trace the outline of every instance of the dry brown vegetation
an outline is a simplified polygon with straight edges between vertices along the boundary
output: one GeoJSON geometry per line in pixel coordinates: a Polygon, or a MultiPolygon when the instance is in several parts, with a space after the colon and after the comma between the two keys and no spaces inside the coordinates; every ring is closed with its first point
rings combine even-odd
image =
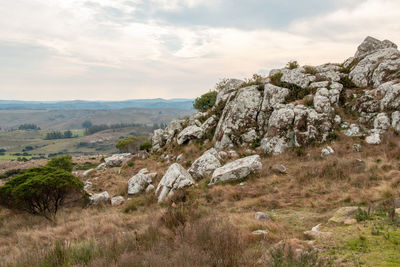
{"type": "MultiPolygon", "coordinates": [[[[264,157],[262,173],[248,178],[244,186],[235,183],[208,187],[206,179],[201,181],[193,187],[178,193],[167,203],[158,206],[154,194],[143,194],[128,201],[121,207],[107,207],[91,208],[67,207],[61,210],[53,224],[42,218],[5,209],[0,209],[0,257],[3,264],[23,266],[211,266],[268,266],[268,250],[283,240],[304,239],[303,232],[320,223],[327,222],[337,208],[343,206],[370,206],[399,196],[400,186],[400,147],[399,138],[396,134],[389,132],[380,146],[369,146],[358,138],[350,138],[342,135],[329,145],[336,151],[335,155],[324,159],[319,156],[323,145],[307,147],[300,156],[293,150],[278,156],[264,157]],[[268,221],[258,221],[253,217],[256,211],[265,211],[273,218],[268,221]],[[280,176],[270,169],[275,164],[284,164],[288,173],[280,176]],[[269,234],[264,237],[255,236],[250,233],[257,229],[268,230],[269,234]],[[362,152],[352,152],[352,146],[357,143],[362,145],[362,152]]],[[[154,184],[159,181],[169,164],[161,160],[159,155],[152,155],[148,160],[135,160],[134,165],[100,171],[88,179],[94,184],[93,192],[108,191],[111,196],[126,195],[126,181],[143,167],[159,173],[154,184]]],[[[185,154],[182,163],[191,162],[210,146],[206,145],[193,144],[173,150],[173,155],[185,154]]],[[[327,249],[324,244],[317,243],[321,250],[327,249]]],[[[245,155],[244,149],[239,154],[245,155]]]]}

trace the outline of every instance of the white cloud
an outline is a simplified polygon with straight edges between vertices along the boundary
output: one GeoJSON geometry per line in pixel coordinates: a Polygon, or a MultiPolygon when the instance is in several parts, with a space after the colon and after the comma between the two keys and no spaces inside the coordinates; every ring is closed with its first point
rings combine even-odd
{"type": "Polygon", "coordinates": [[[142,0],[98,0],[94,1],[30,0],[14,0],[0,6],[0,59],[2,43],[14,44],[27,47],[24,55],[16,52],[13,56],[20,57],[19,68],[9,68],[4,60],[0,67],[3,84],[0,88],[2,98],[25,99],[53,99],[115,99],[165,97],[195,97],[211,88],[218,78],[227,77],[247,78],[253,73],[283,66],[287,61],[295,59],[304,64],[321,64],[327,62],[341,62],[354,53],[357,45],[368,35],[399,42],[400,26],[398,22],[400,3],[395,0],[342,1],[343,7],[324,15],[295,20],[286,28],[256,28],[251,30],[232,27],[214,27],[210,25],[193,26],[163,22],[154,17],[140,19],[136,12],[145,4],[167,10],[181,10],[219,5],[221,1],[200,1],[190,0],[178,1],[152,0],[151,2],[142,0]],[[31,72],[25,70],[24,60],[32,61],[31,72]],[[36,49],[28,50],[32,46],[42,47],[39,61],[36,49]],[[26,53],[32,54],[29,58],[26,53]]]}

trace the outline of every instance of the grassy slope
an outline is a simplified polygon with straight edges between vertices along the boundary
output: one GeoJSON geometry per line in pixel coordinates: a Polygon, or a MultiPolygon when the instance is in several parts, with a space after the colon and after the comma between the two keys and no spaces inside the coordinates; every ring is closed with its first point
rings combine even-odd
{"type": "MultiPolygon", "coordinates": [[[[327,256],[338,266],[398,266],[400,261],[399,228],[388,223],[385,217],[375,215],[372,220],[364,221],[351,226],[329,225],[327,221],[338,207],[356,205],[364,206],[390,198],[399,196],[400,182],[399,158],[400,144],[398,136],[389,134],[381,146],[370,146],[357,139],[342,136],[332,146],[336,152],[335,156],[322,160],[319,155],[322,146],[311,147],[305,150],[305,155],[298,158],[294,152],[288,152],[278,156],[263,158],[263,172],[258,176],[249,177],[245,185],[230,184],[207,187],[207,180],[198,181],[198,185],[187,190],[185,206],[189,211],[183,215],[190,218],[199,213],[201,218],[222,218],[231,224],[227,229],[239,229],[240,235],[229,243],[244,242],[244,247],[240,249],[238,264],[251,266],[263,260],[269,248],[281,240],[295,238],[304,239],[303,232],[322,222],[322,231],[334,232],[331,238],[316,240],[314,246],[321,250],[321,257],[327,256]],[[276,163],[284,164],[288,170],[288,175],[276,175],[269,167],[276,163]],[[267,222],[261,222],[254,219],[255,211],[264,211],[270,214],[274,220],[267,222]],[[266,238],[254,238],[249,234],[255,229],[268,229],[269,233],[266,238]],[[352,153],[353,143],[363,143],[363,153],[352,153]],[[360,168],[354,159],[362,159],[366,165],[360,168]],[[379,233],[372,231],[372,227],[379,228],[379,233]]],[[[203,266],[198,261],[203,258],[200,254],[190,255],[191,259],[182,258],[180,242],[191,242],[184,229],[188,228],[193,233],[202,232],[196,228],[192,228],[198,218],[192,223],[178,224],[178,229],[183,228],[184,233],[178,234],[164,218],[169,211],[168,205],[159,206],[152,193],[133,198],[121,207],[108,207],[97,209],[64,208],[58,216],[58,222],[53,225],[38,217],[17,213],[4,209],[0,210],[0,241],[0,256],[7,255],[7,262],[24,261],[43,262],[45,255],[38,252],[37,243],[50,249],[59,241],[67,240],[68,246],[63,248],[69,256],[67,260],[82,262],[72,251],[83,245],[93,257],[88,260],[93,265],[106,266],[110,263],[104,257],[110,253],[120,264],[140,261],[153,262],[157,266],[172,266],[168,259],[173,259],[176,266],[186,266],[181,261],[197,266],[203,266]],[[146,229],[155,224],[156,229],[150,230],[158,237],[153,241],[146,229]],[[133,239],[138,240],[134,248],[129,245],[133,239]]],[[[136,160],[133,167],[116,168],[99,172],[89,179],[94,185],[93,192],[109,191],[110,195],[126,195],[127,180],[143,167],[159,173],[154,184],[158,182],[169,165],[154,154],[150,160],[136,160]]],[[[187,167],[207,146],[189,145],[170,152],[174,154],[184,153],[183,165],[187,167]]],[[[185,249],[195,253],[198,248],[187,244],[185,249]]],[[[45,257],[53,257],[49,249],[45,257]]]]}

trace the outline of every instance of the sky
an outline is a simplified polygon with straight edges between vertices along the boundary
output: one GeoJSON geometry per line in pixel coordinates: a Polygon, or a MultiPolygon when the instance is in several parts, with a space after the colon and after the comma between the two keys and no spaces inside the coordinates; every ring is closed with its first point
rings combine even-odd
{"type": "Polygon", "coordinates": [[[249,78],[253,73],[268,74],[270,69],[284,67],[289,60],[296,60],[302,65],[315,65],[331,62],[340,63],[354,54],[358,46],[366,36],[372,36],[381,40],[388,39],[400,45],[400,0],[394,0],[231,0],[17,0],[0,0],[0,99],[15,100],[114,100],[152,98],[194,98],[212,89],[217,82],[224,78],[249,78]]]}

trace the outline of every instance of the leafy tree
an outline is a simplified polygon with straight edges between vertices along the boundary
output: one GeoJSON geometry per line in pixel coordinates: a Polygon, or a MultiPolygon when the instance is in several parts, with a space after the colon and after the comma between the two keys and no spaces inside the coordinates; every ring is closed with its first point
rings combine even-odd
{"type": "Polygon", "coordinates": [[[51,167],[62,169],[68,172],[71,172],[73,168],[72,159],[71,155],[63,155],[65,156],[56,157],[52,158],[46,165],[46,166],[51,167]]]}
{"type": "Polygon", "coordinates": [[[73,135],[72,131],[68,130],[66,131],[65,131],[63,135],[64,135],[64,138],[72,138],[73,136],[73,135]]]}
{"type": "Polygon", "coordinates": [[[136,153],[140,148],[140,146],[148,141],[147,137],[143,136],[133,136],[131,137],[123,138],[117,141],[116,148],[119,150],[123,152],[136,153]]]}
{"type": "Polygon", "coordinates": [[[82,127],[86,129],[91,127],[93,125],[91,121],[87,120],[82,123],[82,127]]]}
{"type": "Polygon", "coordinates": [[[18,127],[19,130],[40,130],[40,128],[35,124],[25,123],[27,124],[23,124],[18,127]]]}
{"type": "Polygon", "coordinates": [[[26,170],[25,172],[14,177],[4,185],[0,187],[0,204],[10,207],[26,211],[32,214],[40,215],[50,220],[53,220],[57,212],[62,205],[67,195],[74,192],[84,196],[83,183],[77,178],[70,173],[62,169],[48,166],[37,167],[26,170]]]}
{"type": "Polygon", "coordinates": [[[144,143],[140,145],[140,150],[144,150],[149,151],[152,147],[152,143],[149,139],[149,141],[147,141],[144,143]]]}
{"type": "Polygon", "coordinates": [[[197,98],[196,99],[193,105],[195,109],[200,110],[198,111],[204,112],[213,107],[216,101],[217,93],[216,91],[211,91],[197,98]]]}

